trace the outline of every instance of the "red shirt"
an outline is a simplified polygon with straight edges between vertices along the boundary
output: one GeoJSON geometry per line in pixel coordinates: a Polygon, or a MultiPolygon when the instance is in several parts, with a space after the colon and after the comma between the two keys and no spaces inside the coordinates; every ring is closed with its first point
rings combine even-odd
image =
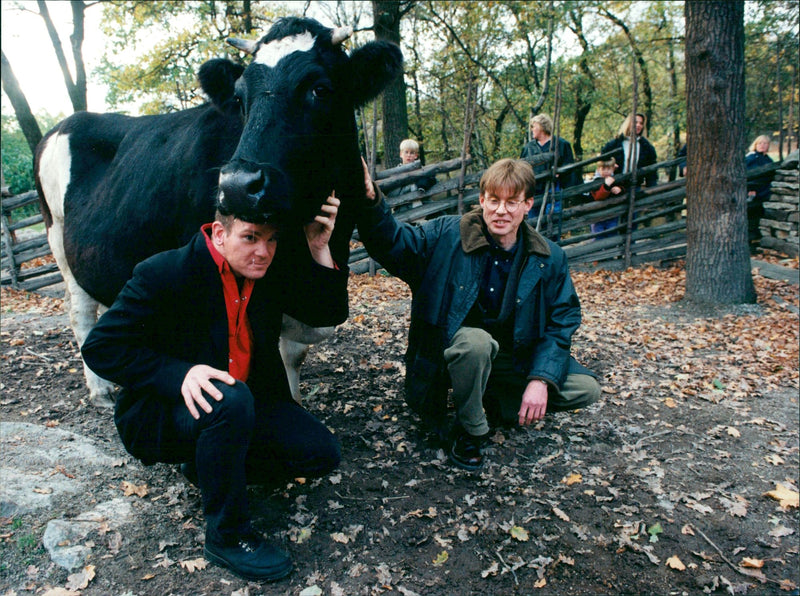
{"type": "Polygon", "coordinates": [[[246,311],[254,285],[254,280],[243,278],[241,291],[236,277],[229,264],[213,244],[211,237],[211,230],[212,224],[208,223],[201,227],[210,253],[219,270],[222,281],[228,321],[228,340],[229,348],[228,371],[233,377],[245,383],[249,375],[253,343],[253,336],[246,311]]]}

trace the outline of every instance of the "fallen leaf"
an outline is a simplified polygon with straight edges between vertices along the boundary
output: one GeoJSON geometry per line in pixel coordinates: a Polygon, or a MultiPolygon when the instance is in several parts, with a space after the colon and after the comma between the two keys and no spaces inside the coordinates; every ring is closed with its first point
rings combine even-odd
{"type": "Polygon", "coordinates": [[[668,558],[666,562],[666,566],[677,570],[682,571],[686,569],[685,565],[681,562],[677,555],[672,555],[674,556],[668,558]]]}
{"type": "Polygon", "coordinates": [[[775,528],[767,533],[771,536],[776,537],[782,537],[790,535],[794,533],[794,530],[785,526],[781,525],[775,528]]]}
{"type": "Polygon", "coordinates": [[[512,537],[519,541],[526,542],[530,539],[527,531],[523,528],[519,526],[513,526],[510,531],[512,537]]]}
{"type": "Polygon", "coordinates": [[[728,426],[726,429],[728,435],[732,436],[737,438],[741,436],[741,434],[736,428],[728,426]]]}
{"type": "Polygon", "coordinates": [[[68,576],[66,585],[69,590],[81,590],[87,588],[90,582],[95,576],[95,565],[88,565],[81,571],[68,576]]]}
{"type": "Polygon", "coordinates": [[[776,483],[776,489],[763,494],[778,501],[780,505],[783,509],[793,508],[792,507],[796,508],[799,506],[800,496],[799,492],[794,491],[779,483],[776,483]]]}
{"type": "Polygon", "coordinates": [[[570,520],[569,516],[557,507],[554,506],[552,509],[553,513],[562,520],[566,522],[569,522],[570,520]]]}
{"type": "Polygon", "coordinates": [[[330,535],[333,541],[344,544],[348,544],[350,542],[350,538],[342,532],[335,532],[330,535]]]}
{"type": "Polygon", "coordinates": [[[534,588],[540,588],[544,587],[547,583],[546,579],[544,578],[540,578],[540,579],[536,581],[533,585],[534,585],[534,588]]]}
{"type": "Polygon", "coordinates": [[[785,462],[781,457],[776,454],[771,454],[764,457],[764,459],[769,463],[773,465],[781,465],[785,463],[785,462]]]}
{"type": "Polygon", "coordinates": [[[497,561],[494,561],[489,567],[481,572],[481,577],[485,579],[489,576],[496,576],[499,570],[499,565],[497,561]]]}
{"type": "Polygon", "coordinates": [[[43,596],[81,596],[80,592],[66,589],[67,588],[58,587],[52,588],[43,593],[43,596]]]}
{"type": "Polygon", "coordinates": [[[577,473],[573,473],[568,476],[562,479],[562,483],[564,483],[568,486],[578,483],[582,482],[582,475],[577,473]]]}
{"type": "Polygon", "coordinates": [[[760,559],[751,558],[747,557],[744,557],[740,564],[742,567],[749,568],[761,569],[764,565],[764,561],[760,559]]]}
{"type": "Polygon", "coordinates": [[[658,534],[663,533],[663,529],[659,521],[656,524],[647,529],[647,531],[650,536],[649,541],[652,543],[658,542],[658,534]]]}
{"type": "Polygon", "coordinates": [[[436,558],[432,561],[435,566],[440,566],[444,564],[448,559],[450,554],[446,551],[442,551],[442,552],[438,554],[436,558]]]}
{"type": "Polygon", "coordinates": [[[201,557],[195,559],[179,561],[179,563],[184,569],[190,573],[193,573],[197,570],[202,570],[206,568],[208,564],[207,560],[201,557]]]}
{"type": "Polygon", "coordinates": [[[135,495],[141,498],[147,496],[148,492],[146,484],[136,485],[128,481],[122,481],[122,488],[124,496],[130,496],[135,495]]]}
{"type": "Polygon", "coordinates": [[[688,523],[681,528],[681,533],[685,535],[690,535],[694,536],[695,534],[692,528],[688,523]]]}
{"type": "Polygon", "coordinates": [[[677,404],[673,398],[669,397],[664,400],[664,405],[670,408],[674,408],[677,407],[677,404]]]}
{"type": "Polygon", "coordinates": [[[321,596],[323,593],[322,589],[317,586],[318,585],[314,585],[306,588],[302,590],[299,594],[299,596],[321,596]]]}

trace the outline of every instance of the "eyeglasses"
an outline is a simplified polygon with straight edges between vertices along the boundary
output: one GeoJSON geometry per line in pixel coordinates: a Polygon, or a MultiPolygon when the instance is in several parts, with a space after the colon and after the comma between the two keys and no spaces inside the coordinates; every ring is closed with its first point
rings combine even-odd
{"type": "Polygon", "coordinates": [[[495,197],[491,197],[484,200],[484,205],[493,212],[499,209],[500,205],[504,204],[507,212],[512,213],[516,212],[517,210],[525,201],[513,200],[514,199],[505,200],[501,200],[495,197]]]}

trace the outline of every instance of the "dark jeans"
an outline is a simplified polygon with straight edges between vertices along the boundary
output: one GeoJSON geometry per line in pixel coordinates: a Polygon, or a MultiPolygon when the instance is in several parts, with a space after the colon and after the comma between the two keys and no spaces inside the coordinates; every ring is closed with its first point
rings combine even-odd
{"type": "Polygon", "coordinates": [[[218,544],[229,544],[236,541],[239,536],[251,530],[246,488],[247,484],[267,484],[296,477],[320,477],[338,466],[341,455],[339,441],[321,422],[293,401],[269,403],[254,398],[248,386],[240,382],[230,386],[214,381],[224,396],[220,402],[209,400],[214,410],[208,414],[198,408],[201,419],[194,420],[182,402],[172,409],[172,424],[176,435],[169,439],[170,447],[182,451],[188,461],[193,458],[196,464],[206,523],[206,540],[218,544]]]}

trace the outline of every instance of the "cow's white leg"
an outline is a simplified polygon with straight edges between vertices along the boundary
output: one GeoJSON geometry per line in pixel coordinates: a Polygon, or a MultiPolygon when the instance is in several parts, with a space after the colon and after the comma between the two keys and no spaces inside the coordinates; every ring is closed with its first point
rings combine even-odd
{"type": "Polygon", "coordinates": [[[296,402],[300,403],[302,398],[299,387],[299,375],[300,367],[308,354],[309,344],[315,344],[325,340],[333,335],[335,327],[325,327],[317,328],[306,325],[285,314],[283,316],[281,334],[279,345],[281,355],[287,375],[292,396],[296,402]]]}
{"type": "MultiPolygon", "coordinates": [[[[79,347],[82,346],[98,315],[98,302],[90,297],[77,283],[68,264],[64,247],[64,198],[69,180],[70,161],[68,136],[56,134],[49,139],[41,155],[39,174],[41,184],[53,221],[47,232],[48,242],[65,283],[65,306],[68,310],[71,326],[79,347]]],[[[98,406],[107,407],[112,406],[114,385],[98,376],[84,364],[84,374],[90,394],[90,402],[98,406]]]]}

